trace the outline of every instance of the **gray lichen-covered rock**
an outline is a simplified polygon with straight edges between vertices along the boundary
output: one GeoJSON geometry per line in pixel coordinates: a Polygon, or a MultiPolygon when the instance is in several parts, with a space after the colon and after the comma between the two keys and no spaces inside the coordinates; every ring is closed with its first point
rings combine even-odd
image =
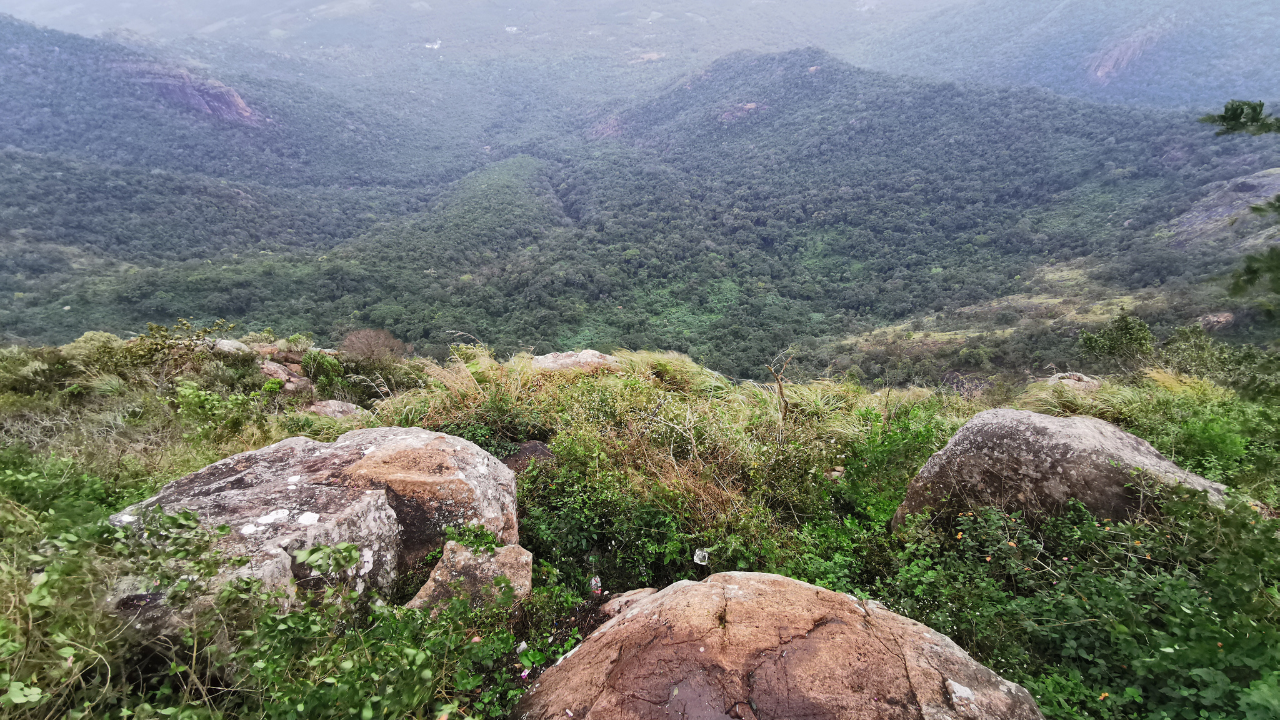
{"type": "Polygon", "coordinates": [[[1061,385],[1070,389],[1085,392],[1090,392],[1101,388],[1101,381],[1097,379],[1079,373],[1071,372],[1055,374],[1047,379],[1046,384],[1051,385],[1061,385]]]}
{"type": "Polygon", "coordinates": [[[533,369],[539,371],[554,371],[577,370],[589,371],[603,368],[616,369],[621,367],[621,361],[615,356],[607,355],[591,349],[580,351],[555,353],[534,357],[531,362],[533,369]]]}
{"type": "Polygon", "coordinates": [[[215,353],[232,356],[247,355],[253,354],[253,350],[246,345],[238,341],[229,339],[219,339],[213,345],[213,350],[215,353]]]}
{"type": "Polygon", "coordinates": [[[498,577],[505,577],[510,581],[516,598],[528,597],[532,587],[532,553],[517,545],[509,545],[495,549],[493,553],[479,552],[450,540],[444,547],[442,556],[425,584],[406,607],[414,609],[431,607],[451,598],[460,591],[466,593],[475,602],[480,602],[498,577]]]}
{"type": "Polygon", "coordinates": [[[896,527],[910,514],[955,507],[988,506],[1035,515],[1056,513],[1074,498],[1099,517],[1124,519],[1137,510],[1138,493],[1133,485],[1140,475],[1168,485],[1179,485],[1206,492],[1212,502],[1221,503],[1226,488],[1176,466],[1143,440],[1104,421],[1087,417],[1062,418],[1025,411],[1001,409],[981,412],[965,425],[940,452],[934,454],[912,482],[891,523],[896,527]]]}
{"type": "Polygon", "coordinates": [[[445,543],[444,527],[475,522],[481,524],[506,543],[517,541],[514,474],[489,453],[460,438],[416,428],[378,428],[348,432],[331,444],[304,438],[291,438],[263,449],[233,456],[167,485],[155,496],[111,517],[116,525],[135,524],[144,512],[159,505],[167,512],[193,510],[204,527],[230,526],[231,530],[215,547],[229,557],[246,556],[250,562],[242,567],[227,567],[214,583],[221,584],[242,576],[260,579],[266,588],[291,591],[295,581],[311,577],[310,569],[295,562],[292,553],[299,549],[346,542],[359,546],[361,559],[354,571],[357,586],[390,587],[398,570],[445,543]]]}
{"type": "Polygon", "coordinates": [[[305,408],[303,411],[331,418],[340,419],[357,415],[365,411],[359,406],[351,403],[335,400],[316,401],[305,408]]]}
{"type": "Polygon", "coordinates": [[[572,717],[578,720],[665,720],[676,717],[695,718],[866,720],[890,718],[921,718],[929,720],[1038,720],[1043,717],[1030,693],[979,664],[946,637],[880,606],[781,576],[755,573],[720,573],[701,582],[683,581],[639,599],[597,630],[555,666],[547,670],[517,705],[512,718],[535,720],[572,717]]]}

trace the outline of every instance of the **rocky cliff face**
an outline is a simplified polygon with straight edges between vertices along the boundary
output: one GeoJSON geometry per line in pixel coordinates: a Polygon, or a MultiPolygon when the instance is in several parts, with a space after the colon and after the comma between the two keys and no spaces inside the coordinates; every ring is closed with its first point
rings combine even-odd
{"type": "Polygon", "coordinates": [[[131,80],[153,88],[159,97],[166,102],[209,115],[222,121],[247,125],[258,125],[261,120],[260,116],[248,106],[234,89],[216,80],[193,76],[187,70],[167,66],[157,63],[122,63],[115,67],[131,80]]]}
{"type": "Polygon", "coordinates": [[[1206,186],[1208,194],[1193,205],[1191,209],[1169,223],[1168,228],[1171,232],[1170,245],[1176,248],[1207,245],[1250,252],[1280,239],[1280,226],[1276,226],[1273,217],[1260,217],[1250,211],[1251,206],[1265,202],[1280,194],[1280,168],[1274,168],[1226,181],[1217,182],[1206,186]]]}

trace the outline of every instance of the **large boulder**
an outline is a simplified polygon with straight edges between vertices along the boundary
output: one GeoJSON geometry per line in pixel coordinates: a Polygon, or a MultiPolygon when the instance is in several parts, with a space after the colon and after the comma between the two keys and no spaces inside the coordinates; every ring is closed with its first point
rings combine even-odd
{"type": "Polygon", "coordinates": [[[694,718],[865,720],[876,718],[1035,720],[1043,717],[1029,692],[974,661],[948,638],[878,605],[777,575],[750,573],[721,573],[700,582],[682,581],[634,602],[546,672],[520,701],[511,717],[526,720],[576,719],[655,720],[677,717],[694,718]]]}
{"type": "Polygon", "coordinates": [[[235,340],[227,339],[220,339],[213,343],[213,350],[216,354],[220,354],[230,356],[240,356],[253,354],[253,350],[243,343],[235,340]]]}
{"type": "Polygon", "coordinates": [[[547,372],[573,370],[591,371],[599,369],[620,369],[621,361],[615,356],[607,355],[591,349],[575,352],[554,353],[533,357],[531,364],[534,370],[547,372]]]}
{"type": "Polygon", "coordinates": [[[1088,417],[1061,418],[1027,411],[1000,409],[979,413],[958,432],[942,450],[934,454],[910,484],[905,498],[892,519],[894,528],[909,515],[925,511],[978,506],[991,506],[1032,516],[1058,513],[1072,498],[1079,501],[1099,518],[1127,519],[1137,508],[1139,495],[1134,482],[1144,477],[1169,485],[1178,485],[1207,492],[1211,501],[1221,503],[1225,487],[1176,466],[1145,441],[1105,421],[1088,417]]]}
{"type": "Polygon", "coordinates": [[[492,553],[479,552],[453,541],[445,544],[441,559],[435,567],[428,580],[406,607],[415,609],[432,607],[455,596],[459,592],[466,593],[475,605],[483,600],[489,587],[501,576],[510,580],[516,599],[529,596],[532,586],[533,555],[518,545],[509,545],[495,549],[492,553]]]}
{"type": "Polygon", "coordinates": [[[167,512],[193,510],[204,527],[230,526],[231,532],[219,540],[216,548],[228,556],[245,556],[250,560],[244,567],[227,567],[216,583],[246,576],[261,579],[267,589],[291,589],[293,580],[311,577],[310,569],[295,562],[292,552],[319,545],[356,544],[362,553],[356,577],[358,586],[389,587],[400,569],[411,565],[427,553],[445,545],[445,527],[478,522],[507,544],[518,541],[514,474],[489,453],[463,439],[418,428],[376,428],[348,432],[330,444],[296,436],[266,448],[233,456],[167,485],[158,494],[111,517],[116,525],[137,524],[144,513],[160,505],[167,512]]]}
{"type": "Polygon", "coordinates": [[[316,401],[302,411],[335,419],[341,419],[358,415],[365,411],[359,406],[352,403],[336,400],[316,401]]]}
{"type": "Polygon", "coordinates": [[[599,613],[609,618],[615,617],[639,601],[658,592],[656,588],[640,588],[623,593],[610,599],[600,607],[599,613]]]}

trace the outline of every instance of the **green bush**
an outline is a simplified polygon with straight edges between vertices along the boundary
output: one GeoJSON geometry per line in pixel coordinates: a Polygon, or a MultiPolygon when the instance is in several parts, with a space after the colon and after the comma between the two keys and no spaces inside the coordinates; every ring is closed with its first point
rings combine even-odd
{"type": "Polygon", "coordinates": [[[487,425],[473,424],[446,423],[439,425],[429,426],[429,429],[460,437],[479,446],[499,459],[506,458],[516,453],[518,449],[518,444],[500,435],[487,425]]]}
{"type": "Polygon", "coordinates": [[[1015,515],[985,509],[907,531],[898,557],[899,571],[879,581],[876,589],[892,607],[948,635],[996,671],[1029,685],[1050,718],[1230,718],[1280,712],[1273,681],[1280,670],[1280,557],[1279,522],[1265,519],[1241,502],[1216,510],[1188,492],[1165,490],[1148,498],[1160,512],[1150,519],[1124,522],[1095,518],[1077,503],[1065,514],[1034,527],[1015,515]]]}

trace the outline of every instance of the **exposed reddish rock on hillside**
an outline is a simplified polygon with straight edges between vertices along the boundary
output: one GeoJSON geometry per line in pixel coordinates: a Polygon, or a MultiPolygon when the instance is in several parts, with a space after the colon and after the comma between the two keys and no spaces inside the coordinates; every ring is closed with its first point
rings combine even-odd
{"type": "Polygon", "coordinates": [[[171,67],[156,63],[123,63],[115,66],[132,80],[152,87],[163,100],[216,118],[226,122],[248,125],[258,125],[261,119],[244,101],[234,89],[216,80],[194,76],[184,69],[171,67]]]}

